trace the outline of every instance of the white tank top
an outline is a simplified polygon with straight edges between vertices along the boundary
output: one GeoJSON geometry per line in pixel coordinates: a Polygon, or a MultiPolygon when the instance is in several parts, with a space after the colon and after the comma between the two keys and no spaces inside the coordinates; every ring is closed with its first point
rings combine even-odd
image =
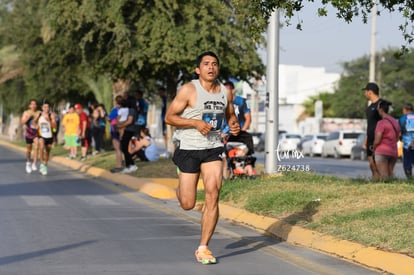
{"type": "Polygon", "coordinates": [[[203,88],[198,80],[193,80],[192,83],[196,86],[197,98],[194,108],[188,107],[181,113],[181,117],[191,119],[201,119],[210,123],[213,127],[208,135],[203,135],[195,128],[177,129],[174,138],[178,139],[180,143],[180,149],[187,150],[201,150],[215,148],[223,146],[220,135],[225,117],[225,112],[227,105],[227,98],[226,89],[222,84],[219,93],[210,93],[203,88]]]}
{"type": "Polygon", "coordinates": [[[42,115],[39,119],[38,124],[39,122],[39,136],[45,138],[52,138],[52,131],[50,121],[47,119],[42,115]]]}

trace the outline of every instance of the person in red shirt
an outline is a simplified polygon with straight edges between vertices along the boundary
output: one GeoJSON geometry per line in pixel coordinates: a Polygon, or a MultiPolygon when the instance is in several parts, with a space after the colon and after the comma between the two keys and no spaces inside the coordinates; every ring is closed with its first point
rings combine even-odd
{"type": "Polygon", "coordinates": [[[377,110],[382,119],[377,123],[375,130],[375,136],[373,145],[375,161],[381,180],[390,180],[393,176],[393,172],[398,156],[398,148],[397,143],[399,139],[400,133],[400,129],[398,121],[388,114],[390,107],[393,104],[390,102],[385,100],[381,100],[378,105],[377,110]]]}
{"type": "Polygon", "coordinates": [[[79,136],[80,140],[81,148],[81,159],[79,160],[83,161],[86,160],[87,150],[91,143],[90,130],[90,121],[89,117],[83,110],[83,109],[82,105],[78,103],[79,104],[75,104],[75,109],[79,116],[80,122],[79,136]]]}

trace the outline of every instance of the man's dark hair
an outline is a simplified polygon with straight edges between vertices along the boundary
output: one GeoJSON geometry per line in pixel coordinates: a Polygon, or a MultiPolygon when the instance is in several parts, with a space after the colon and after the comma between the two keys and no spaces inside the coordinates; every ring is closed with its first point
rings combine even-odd
{"type": "Polygon", "coordinates": [[[225,81],[223,84],[224,86],[228,86],[232,88],[233,90],[235,87],[232,81],[225,81]]]}
{"type": "Polygon", "coordinates": [[[410,103],[405,103],[403,107],[405,109],[408,111],[413,111],[413,105],[410,103]]]}
{"type": "Polygon", "coordinates": [[[218,65],[219,63],[219,59],[215,53],[211,51],[208,51],[204,52],[197,57],[196,62],[196,67],[199,68],[201,61],[202,60],[204,56],[210,56],[216,58],[218,65]]]}
{"type": "Polygon", "coordinates": [[[389,110],[389,107],[393,104],[389,101],[385,100],[381,100],[378,105],[379,107],[380,108],[386,113],[388,114],[389,110]]]}
{"type": "Polygon", "coordinates": [[[29,104],[33,103],[31,102],[36,102],[37,106],[38,104],[37,100],[36,100],[33,98],[29,100],[29,104]]]}

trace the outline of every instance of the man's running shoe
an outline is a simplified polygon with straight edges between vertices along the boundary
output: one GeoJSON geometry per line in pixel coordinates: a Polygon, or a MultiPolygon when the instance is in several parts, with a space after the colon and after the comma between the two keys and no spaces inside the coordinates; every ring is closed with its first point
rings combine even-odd
{"type": "Polygon", "coordinates": [[[47,170],[47,166],[42,163],[41,162],[39,171],[41,175],[47,175],[48,171],[47,170]]]}
{"type": "Polygon", "coordinates": [[[31,163],[30,162],[26,162],[26,173],[30,174],[32,172],[31,163]]]}
{"type": "Polygon", "coordinates": [[[34,163],[33,162],[31,167],[32,171],[37,171],[37,165],[34,163]]]}
{"type": "Polygon", "coordinates": [[[216,258],[212,256],[212,252],[208,249],[199,249],[195,251],[195,256],[198,262],[202,263],[204,265],[211,264],[215,264],[217,263],[216,258]]]}

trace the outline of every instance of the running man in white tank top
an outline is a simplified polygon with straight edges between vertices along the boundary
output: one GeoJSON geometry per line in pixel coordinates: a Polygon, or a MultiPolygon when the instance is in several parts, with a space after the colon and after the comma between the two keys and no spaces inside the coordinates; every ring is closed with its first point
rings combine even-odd
{"type": "Polygon", "coordinates": [[[220,138],[220,134],[224,119],[226,119],[230,128],[230,132],[236,136],[241,130],[234,112],[232,101],[232,96],[217,79],[219,74],[219,59],[213,52],[204,52],[197,58],[195,72],[200,78],[184,85],[183,85],[172,102],[166,114],[165,121],[178,129],[174,136],[179,140],[179,145],[174,153],[173,160],[179,169],[179,185],[177,189],[177,196],[181,206],[185,210],[190,210],[195,206],[198,180],[201,174],[203,180],[205,192],[205,205],[201,220],[201,237],[199,246],[195,253],[197,261],[206,264],[217,263],[208,246],[209,242],[213,234],[218,218],[218,204],[219,194],[222,182],[222,159],[224,148],[220,138]]]}
{"type": "Polygon", "coordinates": [[[39,172],[43,175],[47,175],[48,171],[47,170],[47,166],[51,149],[53,142],[53,131],[56,127],[56,121],[55,114],[50,112],[50,104],[45,101],[42,106],[42,111],[40,115],[37,119],[38,126],[39,132],[39,147],[41,163],[40,165],[39,172]]]}

